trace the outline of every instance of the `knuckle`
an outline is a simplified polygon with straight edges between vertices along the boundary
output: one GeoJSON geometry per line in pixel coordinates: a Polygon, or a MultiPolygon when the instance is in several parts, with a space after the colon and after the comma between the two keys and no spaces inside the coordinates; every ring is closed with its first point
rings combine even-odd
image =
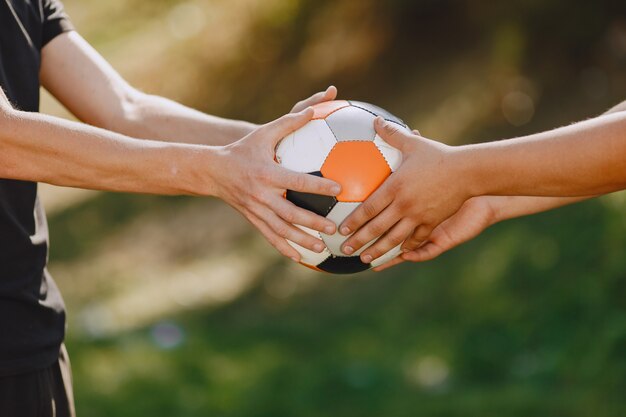
{"type": "Polygon", "coordinates": [[[422,223],[424,228],[425,228],[434,223],[435,221],[435,217],[432,212],[427,212],[421,216],[422,223]]]}
{"type": "Polygon", "coordinates": [[[321,230],[325,224],[323,220],[318,216],[308,212],[304,212],[299,214],[296,222],[301,225],[307,227],[317,230],[321,230]]]}
{"type": "Polygon", "coordinates": [[[367,252],[373,259],[377,259],[378,258],[385,252],[385,242],[381,240],[381,241],[377,242],[377,244],[368,249],[367,252]]]}
{"type": "Polygon", "coordinates": [[[387,231],[383,224],[373,224],[370,230],[371,230],[371,232],[377,236],[379,236],[386,232],[387,231]]]}
{"type": "Polygon", "coordinates": [[[278,214],[288,223],[292,223],[290,224],[296,223],[297,219],[297,215],[291,210],[285,210],[278,214]]]}
{"type": "Polygon", "coordinates": [[[359,248],[363,246],[366,242],[366,240],[360,235],[355,235],[349,239],[346,243],[346,244],[355,248],[359,248]]]}
{"type": "Polygon", "coordinates": [[[290,129],[296,122],[298,118],[298,114],[297,113],[295,114],[289,114],[285,115],[278,119],[277,124],[278,127],[282,129],[290,129]]]}
{"type": "Polygon", "coordinates": [[[334,185],[332,182],[324,180],[321,184],[320,191],[324,193],[325,194],[332,194],[334,190],[334,185]]]}
{"type": "Polygon", "coordinates": [[[403,195],[399,186],[395,185],[394,186],[394,193],[399,196],[397,199],[397,206],[400,210],[404,211],[408,211],[413,207],[415,203],[413,199],[410,198],[403,195]]]}
{"type": "Polygon", "coordinates": [[[399,129],[391,123],[387,122],[385,126],[385,130],[388,135],[393,136],[399,133],[399,129]]]}
{"type": "Polygon", "coordinates": [[[377,213],[376,206],[372,203],[363,203],[362,208],[362,212],[366,217],[370,218],[374,217],[377,213]]]}
{"type": "Polygon", "coordinates": [[[404,239],[404,236],[397,232],[397,233],[390,235],[388,241],[389,239],[389,245],[391,248],[395,247],[400,244],[403,243],[404,239]]]}
{"type": "Polygon", "coordinates": [[[432,229],[431,229],[427,227],[421,227],[415,237],[416,240],[418,241],[422,241],[429,237],[432,229]]]}
{"type": "Polygon", "coordinates": [[[414,238],[409,238],[411,239],[407,239],[403,245],[403,248],[410,250],[413,250],[417,248],[419,244],[419,241],[414,238]]]}
{"type": "Polygon", "coordinates": [[[305,174],[301,174],[299,175],[294,175],[292,178],[291,183],[291,187],[295,190],[302,191],[305,187],[307,182],[306,179],[305,174]]]}
{"type": "Polygon", "coordinates": [[[264,183],[268,183],[272,182],[273,176],[273,174],[269,168],[265,167],[263,167],[257,172],[257,176],[258,180],[264,183]]]}
{"type": "Polygon", "coordinates": [[[281,224],[275,225],[274,230],[276,234],[283,238],[287,238],[289,235],[289,231],[290,231],[289,227],[285,224],[283,223],[279,223],[281,224]]]}
{"type": "Polygon", "coordinates": [[[252,202],[257,203],[255,204],[268,205],[269,204],[271,199],[270,198],[266,193],[260,192],[255,192],[251,194],[251,198],[252,202]]]}

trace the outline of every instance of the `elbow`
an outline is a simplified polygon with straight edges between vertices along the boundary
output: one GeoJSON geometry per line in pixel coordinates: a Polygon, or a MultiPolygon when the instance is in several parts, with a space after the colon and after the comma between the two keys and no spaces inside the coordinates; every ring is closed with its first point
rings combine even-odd
{"type": "Polygon", "coordinates": [[[9,178],[14,179],[16,163],[14,159],[14,155],[11,151],[12,133],[15,129],[15,124],[17,111],[10,106],[0,102],[0,178],[6,179],[9,178]]]}
{"type": "Polygon", "coordinates": [[[4,126],[4,123],[9,121],[13,116],[15,112],[15,110],[8,101],[9,100],[4,99],[3,94],[2,96],[2,91],[0,88],[0,121],[4,126]]]}
{"type": "Polygon", "coordinates": [[[142,123],[142,109],[145,99],[145,94],[135,90],[131,90],[122,94],[115,106],[108,108],[94,123],[97,127],[131,136],[133,136],[137,129],[142,123]]]}
{"type": "Polygon", "coordinates": [[[10,126],[16,118],[17,112],[10,104],[5,104],[0,101],[0,150],[4,142],[10,126]]]}
{"type": "Polygon", "coordinates": [[[119,123],[130,128],[143,123],[142,116],[142,111],[147,95],[135,89],[131,89],[124,94],[121,101],[119,119],[119,123]]]}

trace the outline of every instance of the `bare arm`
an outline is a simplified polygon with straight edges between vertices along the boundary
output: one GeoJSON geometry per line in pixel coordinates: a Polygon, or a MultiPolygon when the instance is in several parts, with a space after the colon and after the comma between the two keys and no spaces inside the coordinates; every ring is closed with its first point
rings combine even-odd
{"type": "Polygon", "coordinates": [[[525,195],[548,196],[578,196],[602,194],[626,188],[626,112],[617,112],[609,115],[605,115],[569,126],[526,137],[463,147],[450,159],[459,162],[458,168],[468,174],[467,185],[472,195],[525,195]]]}
{"type": "MultiPolygon", "coordinates": [[[[589,195],[591,196],[571,197],[551,197],[515,196],[503,196],[499,197],[495,196],[484,196],[484,198],[490,198],[491,218],[491,224],[505,220],[546,211],[592,198],[597,197],[597,195],[589,195]]],[[[626,111],[626,100],[610,109],[603,114],[606,115],[626,111]]]]}
{"type": "Polygon", "coordinates": [[[337,184],[304,174],[300,175],[280,168],[273,160],[274,148],[278,140],[305,123],[312,117],[312,110],[286,116],[260,128],[236,143],[223,147],[215,147],[133,139],[110,131],[45,115],[13,110],[0,88],[0,178],[45,182],[57,185],[126,192],[215,196],[221,198],[238,210],[263,233],[268,240],[282,253],[297,260],[299,256],[284,239],[288,239],[320,253],[323,249],[323,243],[295,227],[291,223],[304,225],[316,230],[336,229],[331,221],[294,206],[282,197],[287,188],[322,194],[338,194],[337,184]]]}
{"type": "MultiPolygon", "coordinates": [[[[389,124],[379,123],[377,128],[381,137],[402,150],[406,158],[401,169],[341,225],[342,233],[358,230],[344,245],[345,253],[352,253],[373,239],[387,232],[385,236],[361,255],[363,262],[369,262],[402,242],[404,250],[411,251],[429,239],[436,228],[461,210],[467,200],[480,199],[484,196],[520,196],[496,198],[500,219],[516,217],[550,209],[594,196],[626,188],[626,114],[620,104],[605,115],[569,126],[522,138],[453,148],[397,129],[389,124]]],[[[491,224],[489,219],[480,224],[491,224]]]]}
{"type": "Polygon", "coordinates": [[[180,144],[169,144],[153,141],[139,141],[110,131],[45,115],[12,110],[3,93],[0,97],[0,177],[5,178],[48,183],[57,185],[104,190],[164,194],[189,194],[216,195],[215,176],[207,168],[220,165],[219,149],[180,144]],[[203,173],[204,182],[192,185],[191,177],[200,175],[191,173],[195,164],[191,161],[195,157],[206,160],[207,172],[203,173]]]}
{"type": "MultiPolygon", "coordinates": [[[[589,195],[591,196],[571,197],[557,197],[510,196],[492,197],[484,196],[484,198],[490,198],[491,213],[491,224],[501,221],[522,216],[538,213],[593,198],[598,195],[589,195]]],[[[626,110],[626,100],[613,107],[603,114],[606,115],[621,112],[626,110]]]]}
{"type": "MultiPolygon", "coordinates": [[[[42,52],[41,78],[43,86],[49,91],[79,119],[85,123],[136,138],[210,145],[223,145],[231,143],[249,134],[258,126],[248,122],[225,119],[203,113],[162,97],[142,93],[127,83],[97,51],[93,48],[76,32],[69,32],[60,35],[45,46],[42,52]]],[[[297,104],[293,111],[298,112],[317,102],[334,99],[337,93],[336,88],[332,87],[325,91],[297,104]]]]}

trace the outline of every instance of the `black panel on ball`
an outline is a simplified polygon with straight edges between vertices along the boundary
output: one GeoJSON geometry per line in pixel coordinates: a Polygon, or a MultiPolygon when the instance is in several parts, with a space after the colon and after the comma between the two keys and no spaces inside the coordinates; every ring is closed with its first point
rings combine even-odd
{"type": "Polygon", "coordinates": [[[366,264],[361,261],[359,256],[343,257],[331,256],[316,267],[323,271],[335,274],[351,274],[361,272],[371,268],[371,264],[366,264]]]}
{"type": "MultiPolygon", "coordinates": [[[[325,216],[328,215],[337,202],[336,198],[334,197],[305,193],[287,190],[286,196],[287,200],[297,206],[313,212],[321,216],[325,216]]],[[[322,172],[313,172],[308,174],[323,178],[322,172]]]]}
{"type": "Polygon", "coordinates": [[[408,129],[408,127],[401,119],[389,112],[379,107],[368,103],[357,101],[349,101],[351,105],[360,108],[369,112],[376,116],[380,116],[387,120],[398,124],[408,129]]]}

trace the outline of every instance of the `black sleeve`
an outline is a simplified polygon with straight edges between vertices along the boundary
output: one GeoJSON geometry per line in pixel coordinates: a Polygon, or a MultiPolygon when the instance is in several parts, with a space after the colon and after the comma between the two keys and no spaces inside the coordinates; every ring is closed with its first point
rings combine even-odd
{"type": "Polygon", "coordinates": [[[42,48],[53,39],[60,34],[74,29],[74,28],[69,19],[60,0],[42,0],[43,21],[42,42],[42,48]]]}

